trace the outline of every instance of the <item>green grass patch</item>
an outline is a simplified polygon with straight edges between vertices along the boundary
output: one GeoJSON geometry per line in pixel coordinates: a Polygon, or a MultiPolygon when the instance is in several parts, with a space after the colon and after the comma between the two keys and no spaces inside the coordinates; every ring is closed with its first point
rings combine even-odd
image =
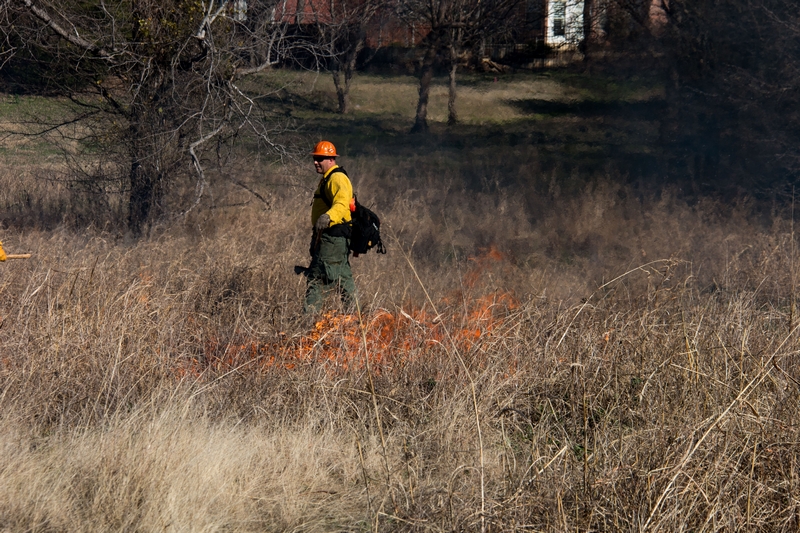
{"type": "Polygon", "coordinates": [[[51,97],[10,94],[0,94],[0,119],[4,122],[27,122],[34,118],[45,118],[52,121],[62,118],[74,109],[74,105],[65,100],[51,97]]]}

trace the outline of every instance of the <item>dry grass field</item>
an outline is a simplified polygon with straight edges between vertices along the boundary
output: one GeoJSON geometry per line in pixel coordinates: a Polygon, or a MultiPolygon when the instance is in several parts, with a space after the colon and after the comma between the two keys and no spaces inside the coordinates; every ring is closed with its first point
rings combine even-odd
{"type": "MultiPolygon", "coordinates": [[[[621,159],[649,153],[651,124],[646,119],[592,114],[584,120],[559,108],[597,93],[555,77],[475,82],[462,100],[486,98],[483,106],[465,110],[463,130],[451,131],[436,123],[431,137],[409,139],[401,132],[411,124],[364,95],[407,91],[412,85],[364,75],[353,90],[357,113],[336,123],[346,165],[363,200],[382,214],[388,255],[352,258],[361,313],[343,315],[335,303],[311,321],[300,315],[304,285],[291,266],[307,262],[307,204],[316,179],[308,164],[267,165],[254,154],[239,165],[237,179],[264,197],[262,202],[231,182],[218,179],[204,205],[184,219],[160,221],[144,239],[133,240],[114,225],[77,215],[101,208],[112,214],[119,207],[54,179],[61,168],[25,146],[4,152],[0,180],[0,236],[8,252],[33,252],[33,259],[0,263],[0,532],[221,531],[797,531],[800,526],[798,319],[795,304],[797,257],[792,205],[687,196],[676,187],[646,188],[633,167],[594,164],[605,152],[592,149],[592,136],[607,129],[621,159]],[[548,113],[519,118],[512,95],[523,92],[548,113]],[[570,168],[560,157],[589,161],[570,168]]],[[[302,88],[286,92],[312,139],[335,117],[297,101],[331,90],[304,74],[302,88]]]]}

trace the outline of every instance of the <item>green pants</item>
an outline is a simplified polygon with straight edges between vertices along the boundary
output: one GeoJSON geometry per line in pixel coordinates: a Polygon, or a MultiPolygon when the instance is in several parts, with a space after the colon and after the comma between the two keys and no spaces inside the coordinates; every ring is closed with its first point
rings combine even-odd
{"type": "Polygon", "coordinates": [[[356,295],[355,286],[349,261],[349,243],[347,238],[331,236],[324,233],[319,238],[313,237],[310,249],[311,255],[311,262],[306,273],[307,285],[304,307],[304,313],[311,313],[319,311],[323,299],[331,292],[335,291],[340,294],[344,305],[348,310],[352,310],[356,295]]]}

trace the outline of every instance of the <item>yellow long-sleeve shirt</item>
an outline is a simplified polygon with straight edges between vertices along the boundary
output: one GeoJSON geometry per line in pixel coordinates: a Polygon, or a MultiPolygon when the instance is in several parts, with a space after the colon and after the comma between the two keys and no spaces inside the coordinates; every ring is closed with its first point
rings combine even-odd
{"type": "Polygon", "coordinates": [[[322,214],[327,213],[331,220],[331,226],[352,220],[351,219],[350,204],[353,197],[353,188],[349,179],[337,166],[333,166],[323,176],[316,190],[311,212],[311,221],[312,227],[316,224],[317,220],[322,214]],[[332,200],[332,206],[328,206],[323,197],[332,200]]]}

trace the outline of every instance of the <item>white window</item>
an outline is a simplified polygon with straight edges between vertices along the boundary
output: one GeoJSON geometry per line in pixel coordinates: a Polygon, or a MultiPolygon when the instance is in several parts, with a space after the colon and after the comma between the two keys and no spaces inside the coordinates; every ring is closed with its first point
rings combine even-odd
{"type": "Polygon", "coordinates": [[[566,0],[555,0],[552,4],[552,32],[554,37],[566,37],[566,0]]]}
{"type": "Polygon", "coordinates": [[[583,38],[583,14],[584,4],[583,0],[549,0],[547,7],[546,34],[547,44],[557,47],[566,48],[577,47],[583,38]]]}

